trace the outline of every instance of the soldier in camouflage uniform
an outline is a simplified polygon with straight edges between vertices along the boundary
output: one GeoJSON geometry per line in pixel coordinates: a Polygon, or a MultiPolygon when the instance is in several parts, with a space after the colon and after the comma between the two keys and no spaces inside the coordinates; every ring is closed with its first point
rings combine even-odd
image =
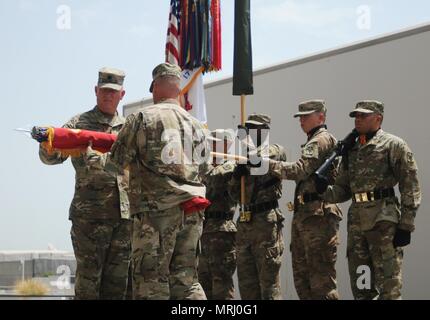
{"type": "MultiPolygon", "coordinates": [[[[300,299],[337,300],[338,296],[336,281],[336,265],[339,223],[342,217],[342,213],[337,205],[325,203],[317,192],[312,174],[319,168],[330,155],[336,144],[336,139],[328,132],[325,124],[326,114],[326,108],[324,100],[313,100],[304,102],[299,105],[299,111],[293,117],[300,117],[301,126],[308,138],[306,143],[302,146],[301,158],[295,162],[280,162],[270,161],[270,170],[283,179],[296,180],[296,187],[294,199],[294,214],[291,233],[291,247],[294,281],[297,293],[300,299]]],[[[328,175],[329,182],[333,183],[337,168],[333,165],[328,175]]]]}
{"type": "MultiPolygon", "coordinates": [[[[202,248],[198,269],[199,273],[199,278],[208,299],[219,300],[230,300],[234,299],[234,292],[233,275],[236,269],[236,251],[235,238],[237,229],[233,219],[235,211],[236,203],[230,196],[228,192],[228,184],[231,179],[235,166],[234,162],[214,157],[213,161],[214,167],[205,178],[206,192],[206,198],[211,201],[211,205],[205,210],[205,218],[201,242],[202,248]]],[[[224,148],[223,152],[227,154],[229,146],[233,140],[226,130],[219,129],[212,132],[213,150],[216,150],[217,142],[222,142],[224,148]]]]}
{"type": "MultiPolygon", "coordinates": [[[[253,167],[250,174],[246,165],[237,165],[230,183],[232,197],[238,202],[240,201],[241,187],[241,176],[245,176],[246,195],[245,204],[241,210],[238,222],[238,229],[236,237],[238,278],[241,298],[247,300],[258,300],[281,299],[280,280],[280,270],[284,246],[282,232],[284,217],[279,209],[278,200],[282,195],[282,179],[271,173],[264,172],[253,172],[253,167]]],[[[276,144],[268,145],[268,133],[271,120],[269,116],[260,114],[251,114],[245,124],[250,133],[256,143],[254,151],[258,158],[265,157],[278,161],[286,161],[286,155],[283,147],[276,144]]]]}
{"type": "Polygon", "coordinates": [[[381,128],[384,112],[384,104],[377,101],[361,101],[356,105],[356,109],[350,113],[350,117],[355,117],[355,127],[360,135],[359,139],[349,151],[346,158],[342,160],[339,174],[334,185],[329,187],[324,195],[325,199],[331,202],[343,202],[352,198],[352,203],[348,213],[348,236],[347,251],[352,291],[355,299],[401,299],[401,289],[402,285],[401,266],[403,258],[403,252],[402,247],[410,243],[411,232],[415,230],[414,221],[421,199],[421,195],[417,173],[418,169],[413,154],[404,140],[385,132],[381,128]],[[362,285],[360,278],[363,265],[371,270],[371,285],[369,289],[362,285]],[[394,188],[398,183],[401,199],[400,203],[395,194],[394,188]]]}
{"type": "MultiPolygon", "coordinates": [[[[109,174],[99,165],[107,155],[96,155],[92,151],[90,160],[87,153],[71,160],[76,172],[76,181],[74,198],[71,204],[69,218],[72,222],[71,237],[77,264],[75,290],[75,299],[124,299],[127,285],[127,272],[129,265],[131,250],[131,222],[129,218],[128,183],[128,173],[124,169],[109,174]]],[[[91,110],[74,117],[64,125],[65,128],[90,130],[111,133],[118,133],[126,120],[116,112],[119,103],[125,93],[122,87],[125,75],[122,71],[110,68],[104,68],[99,71],[98,84],[95,89],[98,105],[91,110]]],[[[42,162],[49,165],[62,164],[68,158],[58,153],[50,154],[41,146],[39,150],[39,155],[42,162]]]]}
{"type": "Polygon", "coordinates": [[[153,80],[150,90],[153,94],[154,105],[146,107],[139,112],[128,117],[125,124],[111,150],[110,162],[120,167],[130,166],[130,209],[133,220],[132,253],[133,269],[133,290],[135,299],[207,299],[198,279],[197,272],[197,262],[198,246],[203,227],[204,211],[198,209],[189,214],[185,214],[185,204],[205,197],[206,189],[202,181],[209,169],[208,149],[206,138],[208,134],[201,123],[179,105],[180,81],[181,71],[179,67],[168,63],[162,63],[153,70],[153,80]]]}

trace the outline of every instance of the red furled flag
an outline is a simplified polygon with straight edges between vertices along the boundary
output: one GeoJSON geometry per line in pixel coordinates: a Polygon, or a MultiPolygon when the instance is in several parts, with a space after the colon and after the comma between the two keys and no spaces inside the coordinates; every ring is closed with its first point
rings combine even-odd
{"type": "Polygon", "coordinates": [[[82,153],[85,152],[90,143],[91,143],[93,149],[102,153],[108,152],[117,138],[116,134],[77,129],[46,127],[34,127],[32,134],[33,138],[41,142],[43,147],[50,153],[59,152],[64,156],[78,156],[82,153]]]}

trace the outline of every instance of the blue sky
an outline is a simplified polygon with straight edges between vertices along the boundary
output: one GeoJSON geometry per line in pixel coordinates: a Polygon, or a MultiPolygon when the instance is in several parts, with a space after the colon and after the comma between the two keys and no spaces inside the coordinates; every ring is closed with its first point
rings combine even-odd
{"type": "MultiPolygon", "coordinates": [[[[2,44],[0,55],[0,81],[3,119],[0,128],[2,143],[0,198],[0,250],[46,249],[49,243],[59,249],[71,250],[69,231],[68,210],[74,187],[74,171],[69,161],[61,166],[48,167],[42,164],[37,157],[38,144],[13,130],[13,128],[37,125],[61,125],[74,115],[92,108],[95,102],[94,91],[98,69],[104,66],[119,67],[127,72],[125,87],[127,92],[123,102],[131,102],[147,96],[153,67],[163,61],[169,5],[170,0],[119,0],[1,0],[0,5],[0,37],[2,44]],[[63,20],[64,14],[63,7],[70,11],[70,20],[63,20]]],[[[430,2],[421,0],[371,0],[365,1],[313,0],[251,0],[254,68],[258,68],[417,25],[430,22],[430,2]],[[362,24],[364,13],[370,13],[370,24],[362,24]]],[[[232,75],[233,47],[233,0],[221,0],[223,39],[223,71],[205,76],[205,82],[232,75]]]]}

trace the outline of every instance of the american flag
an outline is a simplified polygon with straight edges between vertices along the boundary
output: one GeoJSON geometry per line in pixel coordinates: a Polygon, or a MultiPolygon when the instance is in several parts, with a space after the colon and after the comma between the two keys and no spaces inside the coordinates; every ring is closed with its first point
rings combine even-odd
{"type": "Polygon", "coordinates": [[[181,8],[179,0],[171,0],[170,9],[169,19],[169,23],[167,35],[166,48],[166,62],[173,64],[179,65],[180,53],[179,28],[180,14],[181,8]]]}

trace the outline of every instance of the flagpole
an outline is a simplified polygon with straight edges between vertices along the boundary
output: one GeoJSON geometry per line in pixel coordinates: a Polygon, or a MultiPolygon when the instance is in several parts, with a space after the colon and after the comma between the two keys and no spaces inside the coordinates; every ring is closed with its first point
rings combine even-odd
{"type": "Polygon", "coordinates": [[[244,161],[246,162],[248,158],[243,156],[233,154],[229,154],[217,152],[210,152],[211,156],[213,157],[225,159],[237,161],[244,161]]]}
{"type": "MultiPolygon", "coordinates": [[[[254,94],[253,85],[252,60],[251,29],[250,12],[250,0],[235,0],[234,39],[234,55],[233,78],[233,95],[241,96],[241,123],[243,127],[246,121],[245,106],[245,101],[246,95],[254,94]]],[[[248,222],[250,218],[248,213],[244,211],[246,199],[245,176],[241,177],[241,208],[244,215],[244,221],[248,222]]],[[[249,139],[248,134],[246,139],[249,139]]]]}
{"type": "MultiPolygon", "coordinates": [[[[242,94],[241,97],[241,123],[243,127],[245,125],[246,111],[245,109],[246,95],[242,94]]],[[[245,176],[242,176],[241,179],[241,204],[242,206],[245,205],[246,197],[246,192],[245,185],[246,181],[245,180],[245,176]]]]}

